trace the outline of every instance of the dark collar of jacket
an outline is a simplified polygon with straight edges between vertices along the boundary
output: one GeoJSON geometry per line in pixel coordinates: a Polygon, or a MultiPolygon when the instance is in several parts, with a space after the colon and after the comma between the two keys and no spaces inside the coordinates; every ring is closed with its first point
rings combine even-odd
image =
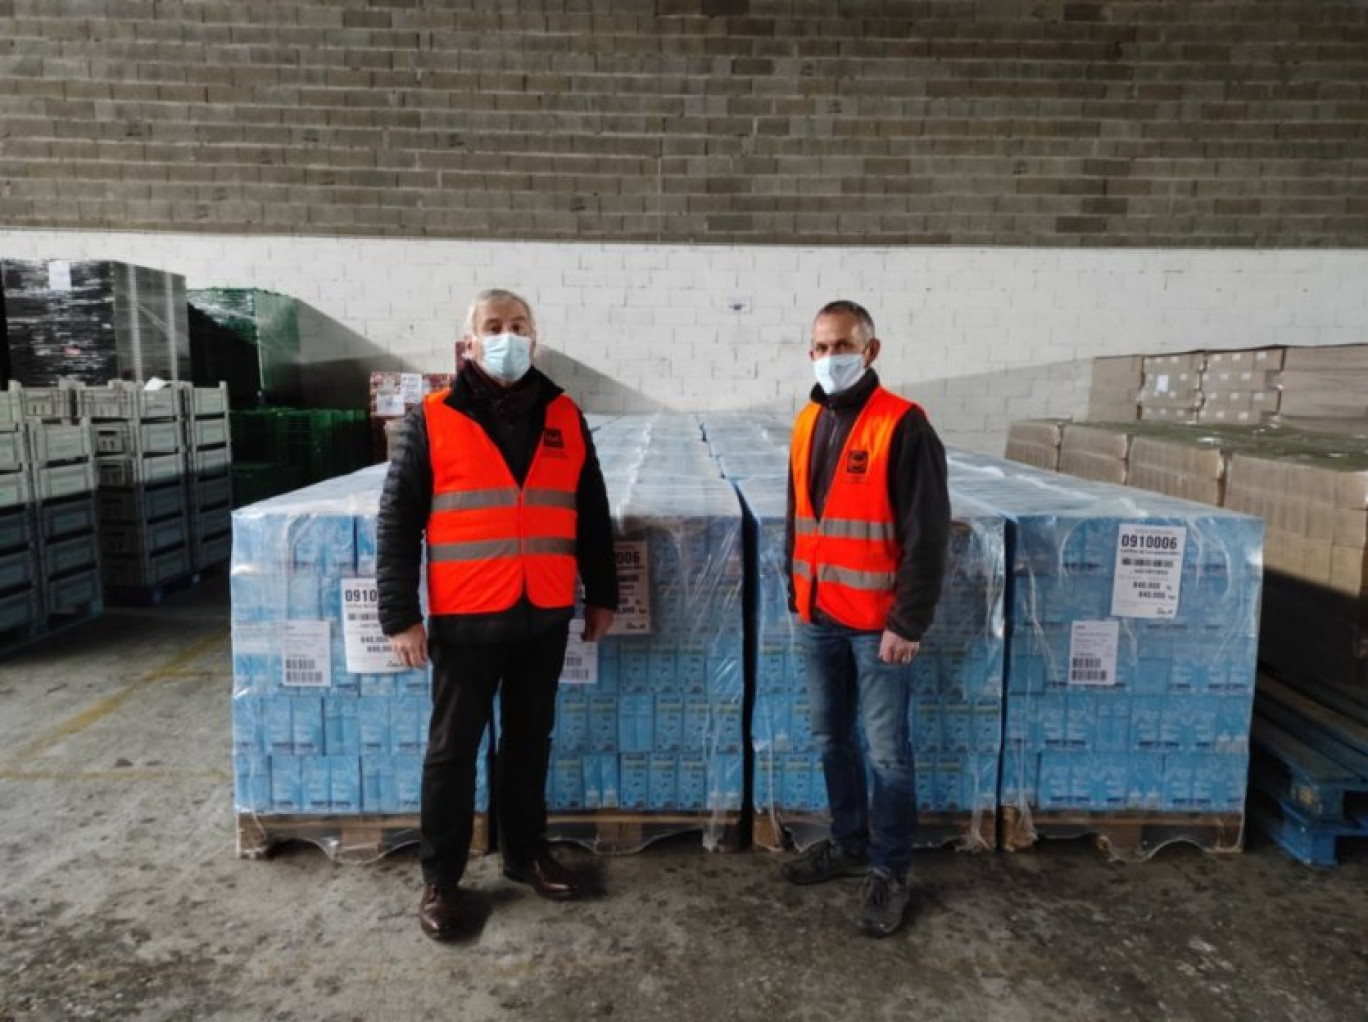
{"type": "Polygon", "coordinates": [[[855,385],[834,395],[828,395],[819,384],[814,386],[810,394],[810,399],[824,408],[839,414],[862,409],[879,385],[879,380],[876,371],[870,367],[855,385]]]}
{"type": "Polygon", "coordinates": [[[504,388],[485,375],[473,362],[466,360],[461,365],[446,402],[453,409],[476,418],[487,416],[508,420],[527,417],[535,409],[544,408],[564,391],[534,367],[512,387],[504,388]]]}

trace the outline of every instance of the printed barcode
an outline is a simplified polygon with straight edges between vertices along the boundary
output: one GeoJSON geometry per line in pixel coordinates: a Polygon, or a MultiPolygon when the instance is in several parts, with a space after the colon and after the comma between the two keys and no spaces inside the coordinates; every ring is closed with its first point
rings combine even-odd
{"type": "Polygon", "coordinates": [[[1140,567],[1166,568],[1172,566],[1177,562],[1173,559],[1128,558],[1123,558],[1122,564],[1129,566],[1140,567]]]}
{"type": "Polygon", "coordinates": [[[316,685],[323,684],[323,672],[300,670],[286,670],[285,675],[285,684],[316,685]]]}
{"type": "Polygon", "coordinates": [[[577,669],[567,669],[562,672],[561,678],[566,681],[573,682],[588,682],[590,679],[590,672],[586,669],[577,669]]]}
{"type": "Polygon", "coordinates": [[[1071,675],[1071,680],[1078,682],[1104,682],[1108,680],[1109,676],[1108,672],[1104,669],[1092,670],[1079,669],[1075,668],[1071,675]]]}
{"type": "Polygon", "coordinates": [[[286,670],[291,669],[311,670],[316,668],[316,662],[314,658],[310,657],[287,657],[285,661],[286,670]]]}
{"type": "Polygon", "coordinates": [[[1072,665],[1075,670],[1084,669],[1093,669],[1100,668],[1104,661],[1099,657],[1076,657],[1071,660],[1072,665]]]}

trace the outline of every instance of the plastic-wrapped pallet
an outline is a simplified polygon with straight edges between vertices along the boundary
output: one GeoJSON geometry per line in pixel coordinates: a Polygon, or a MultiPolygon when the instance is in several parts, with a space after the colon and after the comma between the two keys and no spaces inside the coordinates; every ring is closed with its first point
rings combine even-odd
{"type": "Polygon", "coordinates": [[[185,281],[181,275],[125,263],[101,261],[4,261],[0,268],[3,278],[11,378],[29,386],[55,386],[61,379],[97,384],[120,379],[141,382],[155,377],[172,380],[189,376],[185,281]]]}
{"type": "MultiPolygon", "coordinates": [[[[400,669],[394,662],[377,624],[375,584],[375,520],[385,467],[377,466],[245,507],[233,512],[232,605],[234,775],[240,853],[257,854],[279,839],[310,839],[335,858],[366,859],[417,839],[416,820],[431,698],[429,672],[400,669]]],[[[479,813],[488,808],[488,772],[481,756],[476,805],[479,813]]]]}
{"type": "Polygon", "coordinates": [[[678,416],[621,417],[600,425],[594,440],[604,470],[614,522],[622,602],[612,633],[595,648],[571,649],[571,666],[562,680],[547,793],[551,836],[607,851],[629,851],[665,835],[702,829],[705,848],[733,846],[742,806],[744,705],[741,518],[735,494],[716,472],[693,420],[678,416]]]}
{"type": "Polygon", "coordinates": [[[195,318],[196,330],[191,340],[194,361],[200,372],[195,382],[211,386],[225,380],[235,401],[247,408],[261,401],[282,406],[301,401],[301,337],[298,299],[261,289],[212,288],[190,290],[185,297],[198,314],[195,318]]]}
{"type": "Polygon", "coordinates": [[[1261,585],[1263,524],[1258,518],[1105,484],[1061,478],[997,459],[956,451],[949,456],[953,492],[973,497],[1007,517],[1011,563],[1010,633],[1001,793],[1004,844],[1011,849],[1027,846],[1039,836],[1097,835],[1118,855],[1144,858],[1169,841],[1186,840],[1212,850],[1238,850],[1242,838],[1261,585]]]}

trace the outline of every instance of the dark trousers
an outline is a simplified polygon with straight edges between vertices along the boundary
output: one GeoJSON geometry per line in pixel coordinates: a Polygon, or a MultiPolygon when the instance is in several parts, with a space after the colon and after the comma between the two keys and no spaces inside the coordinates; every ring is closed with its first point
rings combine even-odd
{"type": "Polygon", "coordinates": [[[493,789],[501,851],[506,863],[525,863],[543,842],[546,823],[545,787],[555,718],[556,692],[566,650],[569,624],[565,622],[522,641],[485,644],[432,643],[433,707],[422,779],[419,859],[425,883],[457,884],[464,874],[472,839],[477,756],[496,692],[501,692],[499,738],[493,789]]]}

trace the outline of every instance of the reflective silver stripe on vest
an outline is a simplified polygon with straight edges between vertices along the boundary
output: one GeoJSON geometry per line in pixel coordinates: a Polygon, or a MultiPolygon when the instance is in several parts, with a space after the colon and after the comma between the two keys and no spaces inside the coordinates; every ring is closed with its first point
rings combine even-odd
{"type": "Polygon", "coordinates": [[[449,562],[472,561],[506,557],[518,557],[521,551],[518,539],[514,537],[508,538],[432,545],[428,547],[429,560],[433,562],[449,562]]]}
{"type": "MultiPolygon", "coordinates": [[[[896,580],[896,574],[889,572],[868,572],[831,565],[819,565],[816,576],[818,583],[835,583],[851,588],[879,592],[887,592],[893,590],[896,580]]],[[[809,579],[813,578],[811,567],[807,562],[795,561],[793,565],[794,575],[809,579]]]]}
{"type": "Polygon", "coordinates": [[[533,537],[524,541],[524,552],[528,554],[559,555],[574,556],[576,549],[575,540],[571,538],[555,537],[533,537]]]}
{"type": "Polygon", "coordinates": [[[818,523],[815,519],[803,517],[795,517],[795,534],[800,536],[817,535],[832,538],[848,539],[872,542],[894,542],[896,538],[896,530],[891,523],[849,519],[827,518],[818,523]]]}
{"type": "Polygon", "coordinates": [[[546,489],[528,489],[524,495],[524,501],[526,505],[575,509],[577,504],[575,492],[546,489]]]}
{"type": "Polygon", "coordinates": [[[493,508],[516,507],[519,491],[515,488],[506,487],[493,489],[458,491],[437,493],[432,496],[432,511],[475,510],[493,508]]]}

